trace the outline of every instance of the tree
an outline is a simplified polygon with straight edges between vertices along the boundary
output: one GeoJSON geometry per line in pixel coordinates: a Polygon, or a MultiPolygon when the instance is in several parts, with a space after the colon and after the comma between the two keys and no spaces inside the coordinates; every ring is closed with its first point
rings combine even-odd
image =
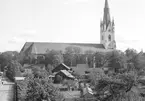
{"type": "MultiPolygon", "coordinates": [[[[131,73],[125,73],[123,74],[118,74],[114,76],[106,78],[104,78],[100,79],[98,83],[95,88],[96,91],[98,92],[96,96],[102,101],[128,101],[132,100],[130,101],[138,101],[140,98],[140,92],[135,91],[132,89],[137,88],[138,78],[138,76],[131,73]],[[134,100],[135,99],[131,100],[129,97],[133,95],[131,94],[135,94],[135,97],[138,99],[134,100]]],[[[143,101],[142,99],[141,101],[143,101]]]]}
{"type": "Polygon", "coordinates": [[[49,74],[47,75],[45,75],[46,71],[41,70],[37,68],[35,68],[33,73],[32,74],[27,76],[24,81],[17,81],[17,87],[18,97],[18,101],[40,101],[44,100],[49,101],[61,101],[63,100],[63,96],[59,93],[59,89],[54,87],[51,80],[48,78],[49,74]]]}
{"type": "Polygon", "coordinates": [[[127,49],[125,52],[126,57],[127,55],[128,61],[126,62],[134,62],[135,60],[133,59],[135,59],[137,55],[137,51],[134,49],[127,49]]]}
{"type": "Polygon", "coordinates": [[[2,68],[0,69],[3,71],[5,66],[13,59],[13,55],[11,51],[5,51],[7,52],[2,52],[4,53],[0,54],[0,63],[2,68]]]}
{"type": "Polygon", "coordinates": [[[20,63],[16,61],[12,60],[14,61],[9,62],[8,66],[7,67],[6,75],[10,80],[14,81],[14,77],[21,77],[22,76],[21,73],[21,69],[22,67],[20,63]]]}
{"type": "Polygon", "coordinates": [[[53,50],[50,51],[49,50],[45,56],[45,62],[46,66],[49,64],[55,67],[61,63],[63,62],[63,56],[61,52],[53,50]]]}
{"type": "Polygon", "coordinates": [[[26,99],[28,101],[39,101],[43,100],[52,101],[57,101],[55,100],[59,98],[60,101],[62,101],[63,98],[59,93],[58,89],[54,87],[50,81],[46,78],[40,79],[34,78],[34,79],[28,82],[28,87],[26,99]]]}
{"type": "Polygon", "coordinates": [[[133,49],[128,49],[125,51],[125,55],[126,55],[128,59],[127,58],[127,62],[130,66],[131,63],[133,68],[134,66],[134,70],[138,72],[138,73],[142,71],[144,69],[145,65],[145,56],[140,52],[141,53],[137,53],[137,51],[133,49]]]}
{"type": "Polygon", "coordinates": [[[94,61],[96,65],[97,68],[102,67],[104,66],[107,60],[106,56],[105,58],[105,53],[100,52],[96,52],[94,55],[95,60],[94,61]]]}
{"type": "Polygon", "coordinates": [[[101,72],[101,68],[99,72],[99,70],[95,70],[94,68],[94,70],[90,72],[89,76],[90,84],[93,85],[97,85],[99,80],[103,79],[104,78],[108,76],[106,74],[105,76],[103,69],[101,72]]]}
{"type": "Polygon", "coordinates": [[[46,71],[50,74],[52,74],[52,71],[54,68],[52,65],[48,64],[45,69],[46,69],[46,71]]]}
{"type": "Polygon", "coordinates": [[[64,60],[65,64],[66,64],[70,66],[72,66],[78,64],[80,61],[81,54],[82,52],[81,48],[73,46],[70,46],[65,48],[65,53],[64,57],[65,61],[64,60]]]}
{"type": "Polygon", "coordinates": [[[47,71],[37,67],[36,67],[32,69],[34,77],[35,78],[43,78],[48,77],[49,73],[48,71],[47,73],[47,71]]]}
{"type": "Polygon", "coordinates": [[[86,50],[85,53],[85,59],[87,63],[90,67],[92,67],[93,61],[93,57],[95,52],[91,50],[86,50]]]}
{"type": "Polygon", "coordinates": [[[121,69],[122,70],[126,68],[126,61],[127,61],[125,56],[123,52],[117,51],[113,51],[111,54],[111,55],[108,61],[108,67],[116,73],[119,73],[121,69]]]}

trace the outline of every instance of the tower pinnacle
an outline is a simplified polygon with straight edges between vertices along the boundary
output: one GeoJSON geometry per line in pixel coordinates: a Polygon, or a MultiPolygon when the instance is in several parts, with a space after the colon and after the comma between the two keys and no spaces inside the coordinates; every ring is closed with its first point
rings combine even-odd
{"type": "Polygon", "coordinates": [[[100,22],[100,43],[103,44],[106,49],[115,49],[116,47],[115,36],[114,32],[115,33],[114,29],[115,25],[114,23],[114,19],[111,20],[110,15],[109,7],[108,2],[108,0],[105,0],[104,10],[103,21],[100,22]]]}
{"type": "Polygon", "coordinates": [[[104,15],[103,19],[103,23],[107,26],[105,27],[108,27],[108,25],[110,22],[111,21],[109,9],[108,0],[105,0],[104,15]]]}
{"type": "Polygon", "coordinates": [[[109,0],[105,0],[105,8],[109,8],[108,1],[109,0]]]}

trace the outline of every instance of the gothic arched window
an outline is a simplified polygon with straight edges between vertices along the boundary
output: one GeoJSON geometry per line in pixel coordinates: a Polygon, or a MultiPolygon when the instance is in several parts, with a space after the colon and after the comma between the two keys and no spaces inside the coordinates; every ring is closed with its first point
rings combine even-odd
{"type": "Polygon", "coordinates": [[[111,41],[111,35],[108,36],[109,41],[111,41]]]}

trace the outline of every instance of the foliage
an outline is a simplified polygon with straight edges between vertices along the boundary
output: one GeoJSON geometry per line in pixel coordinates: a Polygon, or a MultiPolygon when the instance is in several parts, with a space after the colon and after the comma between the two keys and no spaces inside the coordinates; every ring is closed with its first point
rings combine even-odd
{"type": "Polygon", "coordinates": [[[137,87],[138,83],[138,76],[133,74],[134,73],[126,73],[122,74],[117,74],[111,77],[104,78],[100,79],[97,85],[96,85],[95,89],[97,92],[96,97],[102,101],[118,101],[116,100],[123,101],[121,100],[126,101],[128,101],[128,99],[131,100],[131,98],[128,98],[134,94],[134,97],[135,95],[137,99],[132,101],[140,101],[138,100],[142,97],[140,97],[140,92],[136,92],[136,91],[132,89],[136,88],[137,90],[138,86],[137,87]]]}
{"type": "Polygon", "coordinates": [[[46,78],[40,78],[42,79],[30,77],[28,79],[28,77],[23,81],[17,81],[17,85],[18,97],[18,101],[39,101],[43,100],[52,101],[61,101],[63,98],[64,97],[60,94],[58,89],[54,87],[50,80],[46,78]]]}
{"type": "Polygon", "coordinates": [[[28,88],[27,89],[27,85],[30,79],[31,80],[33,79],[31,78],[25,78],[25,80],[23,81],[18,81],[16,82],[17,86],[16,84],[17,89],[16,87],[17,93],[17,97],[18,101],[25,101],[28,88]]]}
{"type": "Polygon", "coordinates": [[[94,55],[94,61],[96,65],[97,68],[102,67],[106,64],[107,61],[106,54],[101,52],[96,52],[94,55]]]}
{"type": "Polygon", "coordinates": [[[63,77],[59,75],[56,75],[55,78],[54,83],[61,83],[63,79],[63,77]]]}
{"type": "Polygon", "coordinates": [[[124,53],[118,51],[114,51],[110,54],[112,55],[110,57],[109,55],[108,64],[107,66],[111,68],[108,69],[110,69],[116,73],[118,73],[122,70],[126,68],[126,62],[127,60],[125,55],[124,54],[124,53]]]}
{"type": "Polygon", "coordinates": [[[69,66],[73,66],[77,64],[80,60],[81,55],[82,51],[81,48],[73,46],[68,46],[70,47],[66,47],[65,52],[64,58],[65,60],[64,59],[65,64],[67,64],[69,66]]]}
{"type": "Polygon", "coordinates": [[[67,79],[63,80],[62,84],[65,85],[70,89],[71,88],[78,89],[78,81],[70,80],[65,80],[67,79]]]}
{"type": "Polygon", "coordinates": [[[36,67],[32,68],[32,69],[34,77],[35,78],[44,78],[48,76],[49,74],[47,71],[37,67],[36,67]]]}
{"type": "Polygon", "coordinates": [[[75,78],[80,79],[81,79],[81,75],[78,73],[74,71],[73,70],[72,74],[75,78]]]}
{"type": "Polygon", "coordinates": [[[137,53],[137,51],[133,49],[127,49],[125,52],[125,54],[127,57],[128,58],[127,61],[128,64],[132,64],[132,66],[136,72],[137,71],[139,73],[143,71],[145,66],[145,58],[144,53],[143,55],[141,51],[141,53],[137,53]]]}
{"type": "Polygon", "coordinates": [[[46,69],[46,71],[50,74],[52,74],[52,71],[54,68],[52,65],[48,64],[45,69],[46,69]]]}
{"type": "Polygon", "coordinates": [[[90,84],[93,85],[97,85],[99,80],[103,79],[104,78],[108,76],[106,75],[102,72],[101,71],[93,70],[94,71],[90,72],[89,76],[90,84]]]}
{"type": "Polygon", "coordinates": [[[20,63],[16,61],[13,61],[9,62],[9,63],[7,67],[6,75],[10,80],[14,81],[14,77],[17,77],[15,76],[20,77],[23,75],[21,75],[21,71],[20,71],[22,67],[20,63]]]}
{"type": "Polygon", "coordinates": [[[17,101],[39,101],[43,100],[52,101],[61,101],[63,98],[64,97],[60,94],[58,89],[53,86],[52,82],[48,77],[49,75],[47,71],[39,68],[33,68],[33,73],[31,75],[27,75],[24,81],[18,81],[17,84],[18,98],[19,100],[17,101]]]}
{"type": "Polygon", "coordinates": [[[45,64],[48,65],[49,64],[54,66],[55,67],[61,63],[63,62],[63,56],[61,52],[53,50],[50,51],[49,50],[45,56],[45,64]]]}

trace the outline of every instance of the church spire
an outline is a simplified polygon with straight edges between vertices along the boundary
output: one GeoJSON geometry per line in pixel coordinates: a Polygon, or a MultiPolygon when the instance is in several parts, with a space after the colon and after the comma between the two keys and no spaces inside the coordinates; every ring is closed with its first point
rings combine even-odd
{"type": "Polygon", "coordinates": [[[106,28],[111,21],[109,9],[108,0],[105,0],[104,15],[103,20],[103,22],[106,26],[106,28]]]}
{"type": "Polygon", "coordinates": [[[105,8],[109,8],[108,4],[108,0],[105,0],[105,8]]]}

